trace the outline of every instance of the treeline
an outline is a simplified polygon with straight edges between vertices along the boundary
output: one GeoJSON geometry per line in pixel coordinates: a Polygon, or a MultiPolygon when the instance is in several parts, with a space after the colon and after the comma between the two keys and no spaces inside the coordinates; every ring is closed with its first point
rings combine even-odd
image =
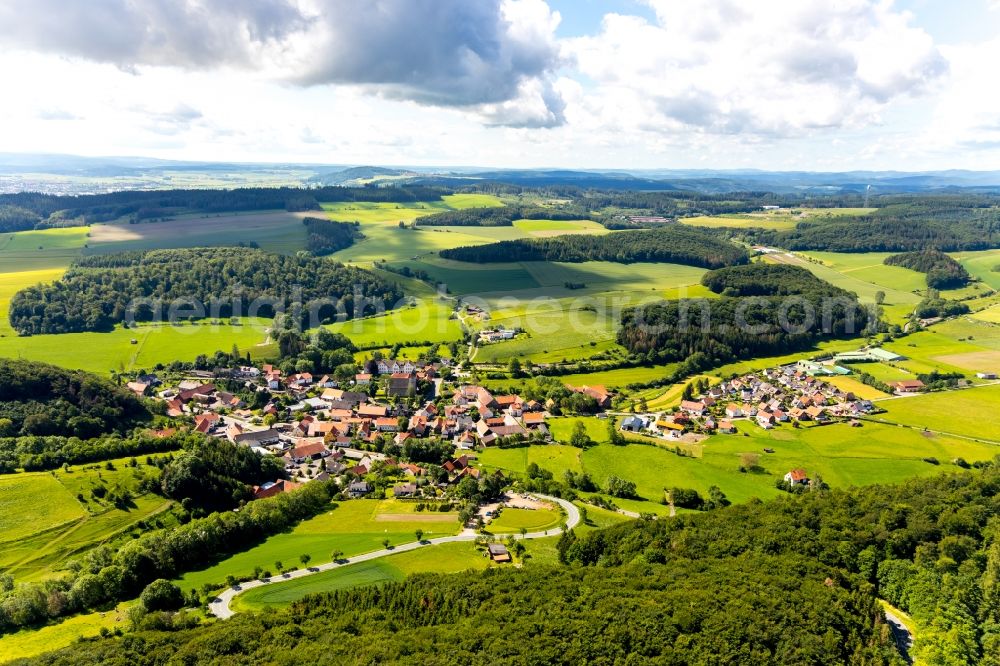
{"type": "Polygon", "coordinates": [[[887,205],[870,214],[800,222],[794,230],[781,231],[747,230],[733,231],[755,242],[795,250],[817,250],[843,252],[861,252],[882,251],[897,252],[920,251],[930,247],[945,251],[978,250],[1000,247],[1000,201],[995,197],[969,195],[909,197],[887,205]]]}
{"type": "Polygon", "coordinates": [[[237,615],[234,619],[169,632],[144,631],[121,638],[82,642],[37,659],[40,664],[91,664],[126,663],[141,666],[170,663],[437,664],[785,664],[894,664],[891,641],[878,633],[881,615],[870,586],[848,578],[829,588],[823,584],[833,568],[799,557],[772,557],[760,555],[741,559],[676,561],[671,567],[641,562],[618,568],[559,568],[552,566],[493,569],[456,575],[418,574],[401,583],[362,587],[310,597],[279,613],[237,615]]]}
{"type": "Polygon", "coordinates": [[[381,300],[388,308],[403,296],[397,285],[379,278],[375,273],[318,258],[280,255],[247,248],[197,248],[125,253],[117,256],[83,258],[57,282],[22,289],[12,297],[9,313],[11,326],[21,335],[91,331],[108,331],[131,316],[134,321],[167,320],[173,301],[175,317],[189,318],[254,316],[271,317],[286,308],[303,307],[303,318],[312,307],[321,321],[329,321],[338,314],[338,306],[348,318],[356,315],[355,296],[381,300]]]}
{"type": "Polygon", "coordinates": [[[951,289],[963,287],[970,281],[971,277],[964,267],[953,258],[941,251],[933,248],[924,250],[904,253],[889,256],[884,261],[885,265],[900,266],[926,274],[926,281],[928,286],[935,289],[951,289]]]}
{"type": "Polygon", "coordinates": [[[476,246],[466,246],[439,251],[443,258],[478,263],[521,261],[555,261],[568,262],[607,261],[621,263],[648,262],[665,262],[712,268],[747,263],[748,255],[742,248],[707,231],[692,227],[672,225],[658,229],[625,231],[600,236],[572,234],[542,239],[516,239],[476,246]]]}
{"type": "Polygon", "coordinates": [[[183,212],[211,213],[278,209],[293,211],[320,210],[319,202],[368,202],[403,203],[440,200],[441,196],[452,191],[446,188],[417,186],[397,187],[347,187],[332,186],[308,189],[285,187],[257,188],[136,191],[132,190],[92,195],[56,195],[28,192],[0,195],[0,232],[16,231],[53,226],[81,225],[124,218],[139,221],[159,218],[183,212]]]}
{"type": "Polygon", "coordinates": [[[151,414],[140,400],[131,393],[103,378],[81,371],[68,370],[40,362],[0,358],[0,437],[61,435],[89,439],[105,433],[122,433],[151,418],[151,414]]]}
{"type": "Polygon", "coordinates": [[[513,204],[499,207],[471,208],[462,210],[446,211],[419,218],[414,222],[421,226],[511,226],[515,220],[526,219],[575,220],[588,218],[587,212],[582,209],[564,206],[557,208],[513,204]]]}
{"type": "Polygon", "coordinates": [[[73,465],[176,450],[184,447],[192,436],[188,434],[176,434],[164,437],[147,432],[140,432],[130,436],[106,435],[91,439],[82,439],[78,437],[46,436],[0,437],[0,473],[13,473],[19,468],[29,471],[52,470],[67,464],[73,465]]]}
{"type": "Polygon", "coordinates": [[[994,463],[981,470],[908,481],[900,485],[807,493],[797,498],[745,504],[698,516],[682,515],[671,521],[635,522],[560,542],[560,549],[566,561],[600,568],[615,567],[637,562],[659,562],[671,567],[693,560],[716,560],[734,563],[767,554],[782,560],[803,556],[839,571],[831,576],[834,589],[859,578],[874,586],[876,594],[911,614],[917,624],[914,656],[922,663],[951,664],[1000,664],[1000,507],[995,500],[1000,490],[1000,467],[994,463]]]}
{"type": "Polygon", "coordinates": [[[355,241],[364,237],[360,231],[358,223],[338,222],[319,218],[307,217],[302,219],[307,231],[306,249],[316,256],[324,256],[353,245],[355,241]]]}
{"type": "Polygon", "coordinates": [[[941,298],[936,292],[932,292],[917,305],[914,310],[914,316],[920,319],[940,317],[951,317],[969,313],[971,308],[964,302],[941,298]]]}
{"type": "Polygon", "coordinates": [[[138,596],[145,586],[158,579],[174,579],[185,572],[203,568],[234,553],[243,551],[261,541],[321,512],[328,511],[336,487],[333,483],[315,481],[296,491],[249,503],[238,512],[227,511],[192,520],[180,526],[147,533],[139,537],[113,545],[104,545],[90,551],[71,567],[67,576],[42,582],[0,586],[0,632],[38,624],[55,618],[138,596]]]}
{"type": "Polygon", "coordinates": [[[628,309],[622,312],[622,325],[617,334],[617,341],[633,354],[644,354],[649,362],[671,362],[699,356],[698,366],[723,364],[737,359],[771,355],[809,347],[821,339],[858,336],[871,324],[869,312],[858,301],[855,295],[820,280],[803,268],[762,263],[720,269],[703,275],[702,283],[721,295],[716,299],[685,299],[665,301],[628,309]]]}

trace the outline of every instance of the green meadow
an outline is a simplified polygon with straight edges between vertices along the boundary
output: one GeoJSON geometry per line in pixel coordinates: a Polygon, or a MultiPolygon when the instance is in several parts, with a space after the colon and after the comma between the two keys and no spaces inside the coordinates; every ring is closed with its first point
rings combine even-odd
{"type": "Polygon", "coordinates": [[[798,207],[748,213],[726,214],[711,216],[682,217],[677,220],[685,224],[706,227],[761,228],[777,230],[793,229],[800,221],[814,221],[850,215],[860,215],[873,212],[875,208],[808,208],[798,207]]]}
{"type": "MultiPolygon", "coordinates": [[[[746,421],[737,421],[738,435],[713,435],[702,443],[700,457],[682,457],[664,447],[672,444],[630,444],[618,447],[606,443],[605,423],[593,427],[592,438],[603,443],[583,450],[563,445],[543,445],[514,449],[486,449],[478,460],[483,467],[523,474],[532,461],[560,478],[565,471],[587,472],[602,488],[611,475],[634,481],[644,502],[614,501],[624,509],[663,512],[659,505],[665,487],[694,488],[704,495],[712,485],[718,485],[732,501],[744,501],[752,497],[765,498],[779,493],[774,484],[791,468],[801,467],[836,487],[901,481],[909,477],[936,474],[951,468],[947,463],[960,456],[968,461],[987,460],[1000,453],[1000,446],[944,435],[938,435],[886,424],[866,422],[858,429],[845,424],[796,429],[786,424],[768,432],[746,421]],[[744,473],[739,470],[743,453],[757,455],[763,473],[744,473]],[[937,458],[943,465],[928,464],[923,458],[937,458]],[[773,449],[774,453],[764,453],[764,449],[773,449]]],[[[908,404],[913,398],[880,402],[885,407],[908,404]]],[[[556,426],[557,439],[569,439],[564,427],[556,426]]],[[[1000,425],[993,430],[1000,441],[1000,425]]],[[[891,418],[893,410],[879,418],[891,418]]]]}
{"type": "Polygon", "coordinates": [[[347,565],[306,577],[249,590],[233,599],[232,607],[239,611],[258,611],[270,608],[286,606],[309,594],[328,592],[362,586],[401,581],[408,575],[427,572],[446,573],[484,569],[489,566],[489,560],[470,542],[440,544],[360,563],[347,565]]]}
{"type": "Polygon", "coordinates": [[[151,471],[142,461],[135,469],[128,466],[129,458],[111,460],[112,470],[101,464],[77,466],[46,472],[30,472],[0,476],[0,571],[12,574],[19,581],[34,580],[54,576],[71,558],[135,527],[136,523],[166,511],[172,503],[159,496],[137,494],[138,480],[151,471]],[[131,505],[125,508],[117,508],[91,494],[96,486],[127,488],[134,496],[131,505]]]}
{"type": "Polygon", "coordinates": [[[988,450],[993,451],[993,455],[1000,454],[1000,430],[1000,421],[993,416],[1000,411],[1000,386],[995,384],[960,390],[922,394],[909,397],[897,398],[880,401],[878,405],[888,413],[877,415],[878,419],[901,424],[919,429],[923,428],[992,443],[988,450]]]}
{"type": "Polygon", "coordinates": [[[128,625],[126,612],[127,604],[122,604],[110,610],[86,614],[76,615],[62,621],[36,628],[23,629],[0,637],[0,664],[19,659],[28,659],[44,653],[66,647],[79,640],[98,636],[102,630],[126,629],[128,625]]]}
{"type": "Polygon", "coordinates": [[[272,351],[271,347],[262,345],[267,338],[265,321],[252,322],[244,317],[241,325],[215,324],[208,320],[190,323],[140,325],[130,329],[119,328],[107,333],[70,333],[19,337],[11,335],[0,337],[0,357],[20,358],[43,361],[69,368],[86,370],[101,374],[111,371],[150,368],[159,363],[167,364],[175,360],[192,361],[200,354],[210,354],[220,350],[228,352],[235,343],[242,352],[250,352],[252,357],[259,357],[272,351]]]}
{"type": "Polygon", "coordinates": [[[487,529],[494,534],[504,534],[519,533],[522,529],[528,532],[536,532],[557,529],[565,520],[565,516],[557,509],[539,509],[535,510],[516,508],[504,508],[499,517],[489,523],[487,529]]]}
{"type": "Polygon", "coordinates": [[[228,575],[250,576],[257,565],[277,575],[276,562],[280,561],[286,568],[301,566],[299,558],[302,554],[310,554],[313,563],[329,562],[332,551],[337,548],[347,557],[382,549],[385,538],[395,545],[415,541],[415,530],[422,529],[425,539],[456,534],[460,527],[455,513],[416,513],[412,511],[413,505],[392,500],[351,500],[332,506],[330,510],[311,519],[304,521],[288,532],[272,536],[254,548],[241,552],[205,569],[184,575],[178,582],[185,589],[199,589],[206,584],[222,587],[228,575]]]}
{"type": "Polygon", "coordinates": [[[415,305],[388,311],[383,314],[326,326],[332,331],[344,334],[360,347],[371,347],[375,346],[390,347],[398,343],[417,342],[449,342],[461,339],[463,333],[459,320],[453,316],[453,308],[451,304],[438,302],[428,299],[422,299],[415,305]]]}

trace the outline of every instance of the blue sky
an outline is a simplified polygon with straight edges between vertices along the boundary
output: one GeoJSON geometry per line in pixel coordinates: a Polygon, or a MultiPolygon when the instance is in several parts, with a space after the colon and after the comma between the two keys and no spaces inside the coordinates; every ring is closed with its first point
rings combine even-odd
{"type": "Polygon", "coordinates": [[[52,0],[6,0],[0,4],[0,66],[7,88],[19,90],[19,104],[0,106],[0,143],[7,151],[143,155],[177,159],[515,167],[853,169],[1000,169],[1000,93],[992,84],[1000,54],[1000,0],[838,0],[426,0],[92,0],[84,4],[52,0]]]}

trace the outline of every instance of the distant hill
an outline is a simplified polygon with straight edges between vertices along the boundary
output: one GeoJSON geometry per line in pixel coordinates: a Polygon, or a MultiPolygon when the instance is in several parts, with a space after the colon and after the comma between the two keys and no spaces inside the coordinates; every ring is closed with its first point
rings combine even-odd
{"type": "Polygon", "coordinates": [[[369,181],[387,178],[394,178],[406,176],[418,176],[414,172],[397,169],[372,166],[360,166],[316,175],[308,180],[309,184],[328,185],[359,185],[369,181]]]}

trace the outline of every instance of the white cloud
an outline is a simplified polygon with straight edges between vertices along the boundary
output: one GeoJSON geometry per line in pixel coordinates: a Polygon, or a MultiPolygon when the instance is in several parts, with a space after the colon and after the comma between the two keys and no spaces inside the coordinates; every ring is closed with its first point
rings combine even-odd
{"type": "Polygon", "coordinates": [[[625,115],[630,125],[651,131],[694,132],[723,135],[783,137],[821,129],[855,127],[877,122],[885,105],[897,99],[921,95],[947,71],[947,64],[928,34],[912,26],[909,15],[895,10],[889,2],[870,0],[783,0],[749,5],[728,0],[646,0],[658,16],[655,25],[635,16],[607,15],[600,34],[567,41],[566,50],[584,75],[596,83],[596,94],[615,116],[623,96],[636,111],[625,115]]]}
{"type": "Polygon", "coordinates": [[[561,124],[563,105],[550,81],[559,62],[554,33],[560,19],[543,0],[229,0],[95,0],[67,3],[56,0],[10,0],[0,5],[0,45],[76,57],[133,71],[146,67],[174,67],[203,71],[226,67],[253,71],[297,85],[357,85],[376,95],[434,106],[459,107],[482,113],[490,124],[545,127],[561,124]]]}

